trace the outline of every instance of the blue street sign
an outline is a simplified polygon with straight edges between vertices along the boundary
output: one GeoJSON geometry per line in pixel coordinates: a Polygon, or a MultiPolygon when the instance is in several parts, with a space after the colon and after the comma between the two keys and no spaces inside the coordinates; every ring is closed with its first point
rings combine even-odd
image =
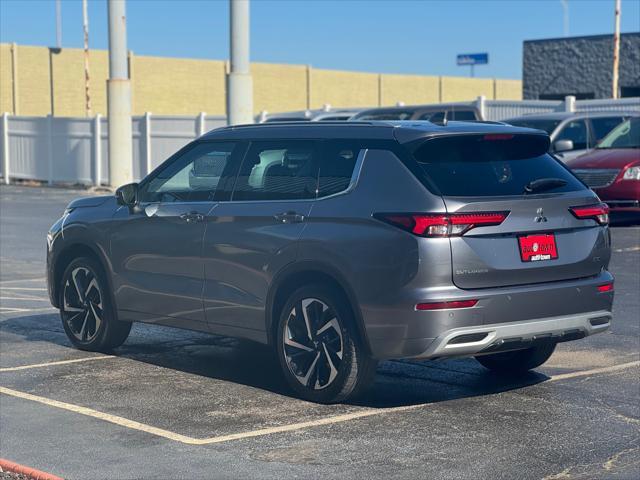
{"type": "Polygon", "coordinates": [[[457,65],[479,65],[488,64],[489,60],[489,56],[488,53],[477,53],[475,54],[461,54],[457,55],[457,65]]]}

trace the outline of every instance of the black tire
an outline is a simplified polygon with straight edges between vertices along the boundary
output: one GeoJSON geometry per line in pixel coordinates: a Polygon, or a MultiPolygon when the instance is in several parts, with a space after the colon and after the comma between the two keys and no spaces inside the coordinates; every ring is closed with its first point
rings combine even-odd
{"type": "Polygon", "coordinates": [[[495,372],[509,375],[522,374],[543,364],[551,357],[556,347],[556,342],[550,342],[527,349],[493,354],[483,355],[475,357],[478,362],[486,368],[495,372]]]}
{"type": "Polygon", "coordinates": [[[85,257],[80,257],[72,261],[65,270],[61,278],[61,283],[58,289],[61,320],[66,334],[74,346],[82,350],[106,352],[123,344],[129,334],[131,327],[131,322],[123,322],[117,320],[111,293],[102,267],[93,259],[85,257]]]}
{"type": "Polygon", "coordinates": [[[375,375],[377,361],[368,355],[354,327],[355,323],[351,309],[340,293],[329,287],[321,284],[314,284],[299,288],[290,295],[278,318],[278,325],[275,342],[278,357],[283,373],[289,385],[301,398],[318,403],[334,403],[357,397],[369,386],[375,375]],[[302,307],[307,313],[306,319],[302,319],[302,307]],[[292,341],[301,346],[295,347],[291,345],[292,341]]]}

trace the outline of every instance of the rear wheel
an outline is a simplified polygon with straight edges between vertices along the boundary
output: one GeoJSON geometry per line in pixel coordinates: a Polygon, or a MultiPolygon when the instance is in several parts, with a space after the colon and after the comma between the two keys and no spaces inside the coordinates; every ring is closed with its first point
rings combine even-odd
{"type": "Polygon", "coordinates": [[[556,343],[552,342],[522,350],[483,355],[475,357],[478,362],[486,368],[493,371],[504,374],[522,374],[539,366],[546,362],[552,355],[556,347],[556,343]]]}
{"type": "Polygon", "coordinates": [[[333,403],[357,396],[370,384],[375,374],[377,362],[366,353],[353,328],[354,322],[351,310],[340,294],[332,289],[322,285],[310,285],[298,289],[291,295],[280,313],[276,341],[276,345],[279,361],[285,377],[292,389],[302,398],[319,403],[333,403]]]}
{"type": "Polygon", "coordinates": [[[80,349],[94,351],[108,351],[124,343],[129,334],[131,327],[131,322],[121,322],[117,320],[106,280],[101,266],[91,258],[84,257],[73,260],[66,269],[62,277],[62,283],[59,289],[60,295],[60,312],[64,330],[71,342],[80,349]]]}

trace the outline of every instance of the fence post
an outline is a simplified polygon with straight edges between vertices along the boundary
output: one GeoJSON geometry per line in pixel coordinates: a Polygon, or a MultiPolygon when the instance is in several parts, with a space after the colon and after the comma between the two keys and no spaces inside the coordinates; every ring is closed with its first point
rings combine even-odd
{"type": "Polygon", "coordinates": [[[204,112],[200,112],[198,118],[198,136],[203,136],[206,132],[206,113],[204,112]]]}
{"type": "Polygon", "coordinates": [[[47,117],[48,156],[47,160],[48,172],[48,184],[51,185],[53,184],[53,167],[54,155],[53,148],[54,144],[53,137],[53,115],[49,114],[47,117]]]}
{"type": "Polygon", "coordinates": [[[145,154],[146,174],[148,174],[152,171],[151,148],[151,112],[145,112],[144,117],[144,150],[145,154]]]}
{"type": "Polygon", "coordinates": [[[8,113],[4,112],[2,116],[2,160],[4,183],[8,185],[10,182],[10,176],[9,153],[9,142],[8,113]]]}
{"type": "Polygon", "coordinates": [[[476,108],[478,109],[481,119],[482,120],[486,120],[486,97],[483,95],[477,97],[476,102],[476,108]]]}
{"type": "Polygon", "coordinates": [[[564,102],[565,113],[566,112],[575,112],[575,103],[576,99],[575,96],[566,96],[564,102]]]}
{"type": "Polygon", "coordinates": [[[94,122],[94,127],[93,131],[94,137],[93,149],[94,169],[94,186],[100,186],[102,181],[101,174],[102,155],[101,154],[101,116],[99,113],[95,115],[93,122],[94,122]]]}

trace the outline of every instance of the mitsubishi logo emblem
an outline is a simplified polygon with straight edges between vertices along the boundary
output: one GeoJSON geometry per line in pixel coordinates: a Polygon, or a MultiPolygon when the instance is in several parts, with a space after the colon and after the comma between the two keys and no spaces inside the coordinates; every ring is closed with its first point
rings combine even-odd
{"type": "Polygon", "coordinates": [[[537,216],[534,218],[535,222],[539,223],[543,222],[547,222],[547,218],[544,216],[544,212],[542,207],[539,207],[536,212],[537,216]]]}

